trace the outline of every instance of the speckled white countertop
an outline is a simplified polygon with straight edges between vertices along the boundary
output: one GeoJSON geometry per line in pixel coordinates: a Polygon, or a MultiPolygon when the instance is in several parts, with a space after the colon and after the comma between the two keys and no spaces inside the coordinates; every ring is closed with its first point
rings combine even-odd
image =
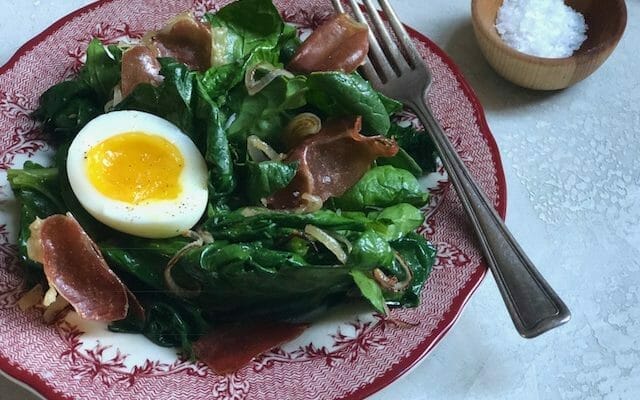
{"type": "MultiPolygon", "coordinates": [[[[501,151],[508,185],[508,225],[543,274],[563,297],[574,314],[570,323],[533,340],[521,339],[513,328],[491,276],[487,277],[466,307],[459,320],[434,351],[414,370],[374,396],[373,399],[640,399],[640,72],[640,0],[627,0],[628,23],[625,35],[613,55],[593,76],[569,89],[553,93],[532,92],[513,86],[495,74],[482,57],[472,32],[469,1],[431,0],[391,0],[403,20],[432,39],[447,52],[459,66],[484,105],[488,121],[501,151]]],[[[0,0],[0,64],[6,62],[19,46],[59,18],[90,1],[84,0],[0,0]]],[[[32,400],[35,396],[0,376],[0,398],[10,400],[32,400]]]]}

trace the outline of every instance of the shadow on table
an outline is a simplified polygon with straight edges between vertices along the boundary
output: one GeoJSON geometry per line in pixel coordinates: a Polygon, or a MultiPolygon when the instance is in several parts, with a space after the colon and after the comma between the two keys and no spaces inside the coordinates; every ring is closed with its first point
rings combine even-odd
{"type": "Polygon", "coordinates": [[[452,23],[449,39],[444,45],[444,50],[455,62],[461,70],[466,79],[475,91],[484,107],[491,112],[523,107],[544,101],[554,96],[559,92],[549,92],[535,91],[523,88],[511,83],[500,76],[492,69],[482,54],[475,37],[471,21],[467,19],[460,19],[452,23]]]}

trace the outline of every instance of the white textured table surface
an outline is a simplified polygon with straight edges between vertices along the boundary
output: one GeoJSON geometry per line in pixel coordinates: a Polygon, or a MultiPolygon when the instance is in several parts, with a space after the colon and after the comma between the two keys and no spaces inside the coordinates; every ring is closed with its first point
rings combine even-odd
{"type": "MultiPolygon", "coordinates": [[[[376,399],[640,399],[640,135],[640,0],[627,0],[628,22],[626,33],[614,54],[593,76],[571,88],[558,93],[538,93],[516,87],[499,78],[484,60],[476,44],[470,22],[470,2],[461,0],[392,0],[403,20],[431,38],[453,58],[478,94],[502,154],[508,186],[508,211],[507,224],[544,275],[563,297],[574,314],[569,324],[532,340],[521,339],[513,328],[491,276],[487,278],[470,301],[457,323],[434,351],[415,370],[372,397],[376,399]]],[[[90,1],[82,0],[0,0],[0,64],[6,62],[18,47],[59,18],[90,1]]],[[[0,399],[30,399],[37,398],[0,376],[0,399]]]]}

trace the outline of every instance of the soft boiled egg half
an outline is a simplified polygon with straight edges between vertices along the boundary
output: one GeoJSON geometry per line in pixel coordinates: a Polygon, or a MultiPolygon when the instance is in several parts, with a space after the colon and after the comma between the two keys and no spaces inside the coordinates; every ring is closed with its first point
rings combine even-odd
{"type": "Polygon", "coordinates": [[[88,123],[75,138],[69,148],[67,160],[67,171],[72,190],[84,208],[99,221],[119,231],[146,238],[165,238],[178,235],[191,228],[198,222],[207,205],[207,167],[201,154],[193,142],[172,123],[151,114],[135,111],[116,111],[99,116],[88,123]]]}

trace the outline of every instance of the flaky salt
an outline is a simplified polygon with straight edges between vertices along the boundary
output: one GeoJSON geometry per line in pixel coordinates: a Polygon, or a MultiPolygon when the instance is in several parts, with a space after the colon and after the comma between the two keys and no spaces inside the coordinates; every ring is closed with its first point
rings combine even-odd
{"type": "Polygon", "coordinates": [[[561,58],[570,56],[579,48],[586,38],[587,27],[583,15],[564,4],[563,0],[505,0],[497,13],[496,28],[502,39],[511,47],[521,52],[539,57],[552,58],[561,58]]]}

